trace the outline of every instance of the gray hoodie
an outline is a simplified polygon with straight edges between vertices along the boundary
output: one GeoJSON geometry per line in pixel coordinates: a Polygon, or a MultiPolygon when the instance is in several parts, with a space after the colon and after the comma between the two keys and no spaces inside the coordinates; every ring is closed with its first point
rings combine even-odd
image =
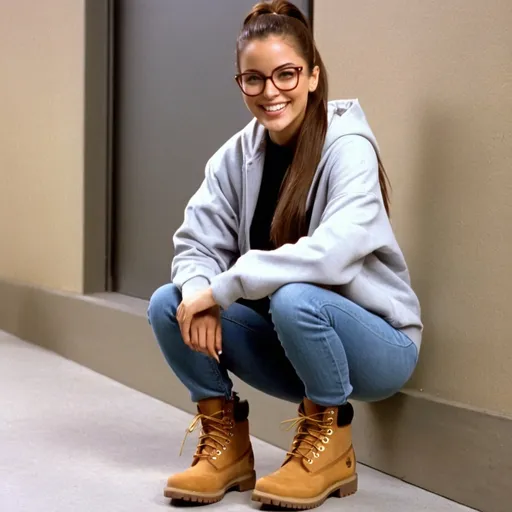
{"type": "Polygon", "coordinates": [[[285,284],[297,282],[311,283],[327,287],[381,317],[411,338],[419,348],[421,343],[422,327],[419,301],[411,287],[408,269],[385,210],[378,179],[377,142],[357,99],[328,102],[328,129],[322,154],[311,189],[318,185],[314,198],[310,190],[307,207],[312,209],[309,233],[294,244],[286,244],[273,251],[251,250],[249,232],[259,193],[265,154],[265,130],[255,119],[223,145],[207,163],[204,181],[186,206],[184,222],[174,236],[175,254],[172,266],[172,281],[182,292],[184,297],[211,285],[216,302],[224,309],[240,298],[255,300],[270,296],[285,284]]]}

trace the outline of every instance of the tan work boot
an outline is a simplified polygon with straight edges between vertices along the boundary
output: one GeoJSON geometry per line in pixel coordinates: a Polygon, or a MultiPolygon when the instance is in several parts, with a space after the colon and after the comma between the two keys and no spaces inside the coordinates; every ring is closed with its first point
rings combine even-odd
{"type": "Polygon", "coordinates": [[[197,448],[191,467],[181,473],[169,477],[164,493],[167,498],[203,503],[212,503],[220,501],[228,490],[236,488],[241,492],[253,489],[255,484],[254,457],[249,435],[248,416],[248,402],[239,400],[236,394],[234,399],[214,398],[198,402],[198,412],[186,434],[194,431],[201,422],[202,428],[197,448]]]}
{"type": "Polygon", "coordinates": [[[351,424],[353,417],[353,408],[349,403],[339,407],[321,407],[305,398],[299,409],[299,418],[292,420],[291,428],[297,425],[297,431],[290,452],[279,470],[257,481],[252,499],[261,503],[294,509],[309,509],[319,506],[330,496],[342,497],[354,494],[357,490],[357,479],[355,454],[352,445],[351,424]]]}

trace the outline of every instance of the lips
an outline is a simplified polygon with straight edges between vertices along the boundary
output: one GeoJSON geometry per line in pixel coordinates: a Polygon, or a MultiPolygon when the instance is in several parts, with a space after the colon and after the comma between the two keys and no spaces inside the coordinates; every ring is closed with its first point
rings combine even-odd
{"type": "Polygon", "coordinates": [[[262,111],[264,117],[267,121],[271,121],[271,120],[280,118],[285,115],[288,109],[289,102],[283,102],[279,103],[263,105],[258,106],[262,111]]]}
{"type": "Polygon", "coordinates": [[[274,113],[282,111],[287,105],[287,103],[277,103],[279,104],[266,105],[262,105],[262,108],[267,112],[274,113]]]}

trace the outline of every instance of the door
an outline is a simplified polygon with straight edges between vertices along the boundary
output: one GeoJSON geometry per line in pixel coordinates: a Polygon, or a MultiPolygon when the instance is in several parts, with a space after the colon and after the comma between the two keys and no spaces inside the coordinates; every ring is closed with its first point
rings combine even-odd
{"type": "MultiPolygon", "coordinates": [[[[169,281],[173,253],[172,236],[181,223],[186,203],[202,181],[206,162],[225,141],[244,126],[251,119],[235,81],[235,42],[242,20],[254,4],[255,0],[150,0],[119,0],[115,7],[114,140],[112,275],[114,290],[124,294],[147,299],[157,287],[169,281]]],[[[300,0],[295,3],[308,14],[308,0],[300,0]]]]}

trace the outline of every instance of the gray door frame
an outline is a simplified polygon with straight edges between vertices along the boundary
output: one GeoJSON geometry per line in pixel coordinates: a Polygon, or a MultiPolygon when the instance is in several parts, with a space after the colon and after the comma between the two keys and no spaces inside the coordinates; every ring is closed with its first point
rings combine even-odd
{"type": "Polygon", "coordinates": [[[113,0],[105,0],[101,2],[94,0],[85,0],[85,87],[84,110],[84,177],[83,290],[85,294],[110,291],[111,240],[112,176],[112,125],[113,43],[113,0]]]}

